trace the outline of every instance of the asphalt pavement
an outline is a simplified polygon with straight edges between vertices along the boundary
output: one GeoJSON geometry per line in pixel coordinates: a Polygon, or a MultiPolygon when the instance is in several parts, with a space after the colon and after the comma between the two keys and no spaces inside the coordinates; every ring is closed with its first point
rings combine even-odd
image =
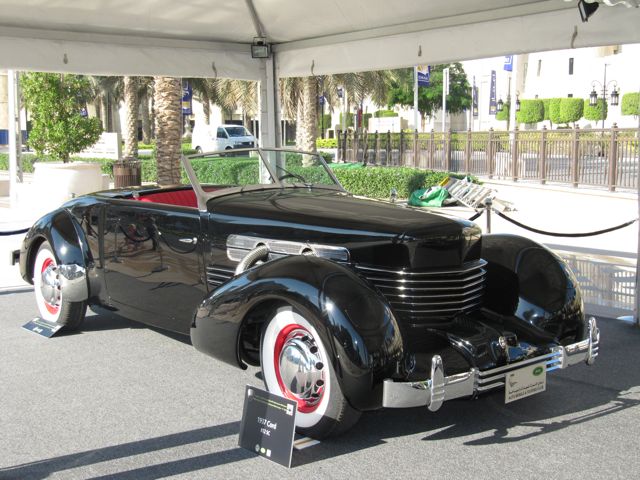
{"type": "Polygon", "coordinates": [[[406,410],[384,410],[364,414],[357,426],[346,435],[294,453],[292,469],[288,470],[237,446],[245,384],[261,386],[257,368],[242,371],[201,355],[184,340],[110,314],[90,315],[80,333],[60,333],[49,340],[20,328],[37,314],[32,292],[0,293],[0,479],[75,479],[98,478],[143,480],[169,477],[182,479],[243,478],[448,478],[539,478],[568,479],[633,478],[640,469],[639,447],[640,415],[640,330],[625,322],[603,318],[598,321],[602,332],[601,353],[593,367],[582,365],[549,374],[547,391],[505,406],[502,393],[489,394],[476,400],[447,401],[436,414],[421,408],[406,410]]]}

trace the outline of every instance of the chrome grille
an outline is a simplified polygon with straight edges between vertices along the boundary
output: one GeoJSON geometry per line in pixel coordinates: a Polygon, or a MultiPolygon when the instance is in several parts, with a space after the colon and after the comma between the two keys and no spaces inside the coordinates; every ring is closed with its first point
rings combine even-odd
{"type": "Polygon", "coordinates": [[[212,265],[208,265],[206,269],[207,282],[210,287],[216,288],[225,283],[231,278],[235,275],[234,269],[212,265]]]}
{"type": "Polygon", "coordinates": [[[397,270],[359,265],[355,266],[356,270],[375,286],[379,289],[397,313],[415,320],[425,318],[451,316],[459,312],[471,310],[481,305],[486,273],[485,267],[487,262],[482,259],[464,264],[461,268],[441,270],[397,270]]]}

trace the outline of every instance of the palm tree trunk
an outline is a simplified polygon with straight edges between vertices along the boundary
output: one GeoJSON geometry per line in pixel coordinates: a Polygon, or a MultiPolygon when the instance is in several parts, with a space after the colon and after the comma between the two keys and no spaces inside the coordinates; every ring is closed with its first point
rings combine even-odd
{"type": "Polygon", "coordinates": [[[180,79],[169,77],[155,77],[155,91],[154,95],[157,145],[157,164],[158,184],[163,185],[171,185],[180,183],[181,174],[180,165],[182,115],[181,108],[182,88],[180,79]]]}
{"type": "Polygon", "coordinates": [[[151,144],[151,124],[149,110],[149,97],[145,92],[140,98],[140,110],[142,125],[142,142],[146,144],[151,144]]]}
{"type": "Polygon", "coordinates": [[[317,83],[315,77],[306,77],[303,79],[302,98],[302,116],[298,119],[298,123],[297,127],[300,131],[300,141],[297,145],[299,149],[306,151],[316,151],[317,121],[317,104],[318,100],[317,83]]]}
{"type": "Polygon", "coordinates": [[[201,93],[201,99],[203,111],[205,125],[210,125],[210,113],[211,115],[210,106],[210,99],[208,94],[204,91],[202,92],[201,93]]]}
{"type": "Polygon", "coordinates": [[[131,162],[137,160],[138,150],[138,114],[139,110],[138,97],[138,82],[136,77],[124,76],[124,95],[126,131],[124,150],[124,162],[131,162]]]}

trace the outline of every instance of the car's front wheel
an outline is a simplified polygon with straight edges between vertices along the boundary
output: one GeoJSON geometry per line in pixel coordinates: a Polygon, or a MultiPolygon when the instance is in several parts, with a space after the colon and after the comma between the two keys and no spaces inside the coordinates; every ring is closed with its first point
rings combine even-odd
{"type": "Polygon", "coordinates": [[[296,401],[298,406],[296,417],[296,430],[300,433],[318,439],[343,433],[357,422],[361,413],[351,407],[342,393],[325,346],[311,322],[290,307],[282,307],[275,311],[263,330],[261,346],[261,363],[265,385],[268,391],[296,401]]]}
{"type": "Polygon", "coordinates": [[[40,246],[33,265],[33,278],[37,306],[42,319],[73,329],[79,327],[85,317],[87,307],[86,302],[71,302],[64,299],[64,293],[60,288],[59,278],[56,272],[57,263],[49,243],[45,241],[40,246]]]}

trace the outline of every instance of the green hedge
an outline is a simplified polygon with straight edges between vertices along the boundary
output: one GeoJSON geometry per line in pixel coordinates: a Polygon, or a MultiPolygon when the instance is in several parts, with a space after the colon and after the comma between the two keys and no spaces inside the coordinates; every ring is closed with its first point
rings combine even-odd
{"type": "Polygon", "coordinates": [[[373,113],[375,118],[396,117],[398,116],[398,113],[392,110],[379,110],[373,113]]]}
{"type": "Polygon", "coordinates": [[[588,120],[596,121],[606,120],[608,112],[608,103],[601,98],[598,98],[596,106],[591,106],[588,99],[584,99],[584,118],[588,120]]]}
{"type": "Polygon", "coordinates": [[[337,148],[337,138],[329,138],[325,139],[320,138],[316,139],[316,147],[319,148],[337,148]]]}
{"type": "Polygon", "coordinates": [[[582,118],[584,111],[584,100],[581,98],[562,98],[560,102],[559,116],[561,121],[557,123],[574,123],[578,121],[582,118]]]}
{"type": "Polygon", "coordinates": [[[621,107],[621,111],[622,115],[640,115],[640,93],[636,92],[631,93],[625,93],[622,97],[621,107]]]}
{"type": "Polygon", "coordinates": [[[500,111],[496,111],[495,119],[499,121],[508,121],[509,119],[510,105],[508,102],[504,102],[503,105],[503,109],[500,111]]]}
{"type": "MultiPolygon", "coordinates": [[[[389,198],[391,190],[395,188],[399,198],[408,198],[412,192],[421,188],[426,188],[437,185],[449,176],[461,179],[466,175],[443,172],[428,171],[405,167],[367,167],[363,168],[333,168],[334,173],[345,189],[353,194],[372,198],[385,199],[389,198]]],[[[478,184],[478,179],[472,176],[472,181],[478,184]]]]}
{"type": "MultiPolygon", "coordinates": [[[[359,164],[331,164],[334,173],[346,190],[354,194],[373,198],[388,199],[393,187],[397,190],[399,198],[408,198],[412,191],[422,188],[427,188],[438,184],[447,177],[464,178],[463,174],[427,171],[405,167],[363,167],[359,164]]],[[[241,158],[209,160],[193,160],[192,163],[197,176],[203,182],[233,185],[257,183],[259,176],[258,165],[255,159],[241,158]]],[[[288,154],[289,171],[299,174],[312,183],[321,183],[326,177],[323,167],[304,167],[296,162],[295,154],[288,154]]],[[[141,164],[141,178],[143,182],[157,182],[157,166],[155,160],[143,160],[141,164]]],[[[112,160],[91,158],[81,160],[101,163],[103,173],[111,174],[112,160]]],[[[33,172],[34,155],[24,155],[23,162],[25,172],[33,172]]],[[[0,170],[8,170],[8,154],[0,154],[0,170]]],[[[182,183],[188,183],[186,172],[182,171],[182,183]]],[[[476,177],[472,177],[473,182],[479,183],[476,177]]]]}
{"type": "Polygon", "coordinates": [[[542,100],[534,99],[523,99],[520,103],[520,110],[516,114],[516,121],[519,123],[532,124],[540,122],[544,120],[544,103],[542,100]]]}

